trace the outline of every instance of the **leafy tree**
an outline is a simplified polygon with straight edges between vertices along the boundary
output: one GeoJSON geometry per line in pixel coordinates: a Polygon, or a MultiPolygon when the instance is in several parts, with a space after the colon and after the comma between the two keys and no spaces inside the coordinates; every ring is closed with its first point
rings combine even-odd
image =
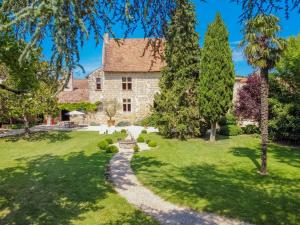
{"type": "Polygon", "coordinates": [[[26,44],[23,40],[17,41],[12,35],[6,34],[0,34],[1,37],[0,42],[0,64],[2,84],[5,90],[0,93],[1,97],[0,96],[1,112],[7,116],[2,116],[1,120],[22,119],[27,133],[29,130],[29,118],[36,115],[45,113],[49,114],[53,114],[56,109],[57,99],[53,96],[58,84],[56,81],[48,63],[42,62],[40,61],[41,55],[41,48],[30,52],[29,57],[26,59],[25,64],[20,64],[16,63],[26,45],[26,44]]]}
{"type": "MultiPolygon", "coordinates": [[[[21,62],[27,58],[29,53],[40,44],[48,36],[52,42],[52,56],[51,61],[58,72],[66,67],[69,75],[71,70],[78,66],[79,60],[79,47],[93,34],[97,45],[104,32],[109,32],[114,38],[113,25],[117,23],[122,24],[125,31],[125,37],[136,29],[141,24],[146,36],[161,37],[163,26],[170,17],[171,12],[175,6],[174,0],[159,1],[159,0],[152,1],[148,0],[144,1],[136,0],[107,0],[101,1],[89,0],[67,1],[56,0],[38,1],[2,0],[0,3],[0,12],[3,15],[4,21],[0,26],[0,31],[6,31],[6,29],[14,29],[16,35],[23,39],[27,38],[29,41],[19,58],[21,62]]],[[[150,45],[156,46],[155,42],[150,45]]]]}
{"type": "Polygon", "coordinates": [[[250,75],[247,80],[247,83],[238,90],[237,95],[237,100],[235,104],[234,113],[236,116],[241,118],[259,120],[260,116],[260,77],[257,73],[253,73],[255,74],[250,75]]]}
{"type": "Polygon", "coordinates": [[[268,76],[269,70],[273,69],[281,54],[284,46],[284,41],[277,36],[280,29],[279,24],[278,26],[279,19],[273,15],[269,15],[261,14],[252,19],[247,22],[244,31],[244,39],[241,44],[245,46],[245,50],[244,51],[247,58],[249,64],[256,68],[258,68],[260,72],[261,82],[261,109],[260,107],[261,117],[260,115],[261,120],[262,156],[261,174],[267,174],[267,153],[268,131],[268,99],[269,87],[268,76]]]}
{"type": "Polygon", "coordinates": [[[289,142],[296,144],[300,144],[300,35],[293,37],[287,38],[287,45],[280,60],[276,65],[276,71],[270,82],[270,112],[269,119],[270,117],[269,127],[270,135],[273,140],[289,142]]]}
{"type": "Polygon", "coordinates": [[[242,13],[239,17],[243,20],[247,20],[252,18],[260,14],[269,14],[274,12],[278,13],[283,11],[287,19],[292,11],[300,12],[300,0],[287,0],[283,1],[277,0],[278,1],[270,0],[231,0],[229,1],[235,2],[241,6],[242,8],[242,13]]]}
{"type": "Polygon", "coordinates": [[[211,130],[210,141],[215,141],[216,131],[216,125],[220,118],[225,115],[228,111],[230,109],[233,95],[233,88],[235,79],[234,66],[232,60],[232,54],[228,39],[228,31],[219,13],[218,13],[214,22],[208,26],[208,29],[205,36],[200,65],[200,78],[198,96],[199,94],[199,101],[200,115],[211,124],[211,130]]]}
{"type": "Polygon", "coordinates": [[[277,74],[286,82],[287,82],[293,93],[299,92],[296,94],[300,95],[300,34],[296,37],[292,37],[288,38],[287,43],[286,49],[284,51],[281,58],[277,64],[276,65],[277,74]]]}
{"type": "Polygon", "coordinates": [[[162,77],[160,81],[160,88],[161,92],[155,96],[153,112],[155,115],[157,125],[164,136],[184,138],[188,136],[196,136],[200,134],[200,119],[197,100],[197,86],[199,75],[199,61],[200,57],[199,36],[195,30],[196,20],[194,6],[187,0],[178,0],[176,9],[173,13],[172,19],[165,31],[166,42],[165,45],[165,57],[166,65],[162,72],[162,77]]]}
{"type": "Polygon", "coordinates": [[[53,96],[55,89],[51,84],[52,83],[47,83],[43,81],[40,81],[38,87],[31,90],[27,92],[16,95],[15,93],[9,92],[2,90],[0,93],[0,110],[1,114],[0,119],[2,122],[6,122],[8,120],[15,119],[19,119],[24,121],[25,134],[30,132],[29,127],[29,119],[38,115],[54,115],[58,112],[57,103],[57,98],[53,96]]]}
{"type": "Polygon", "coordinates": [[[17,41],[12,35],[0,33],[0,61],[1,79],[10,81],[2,84],[2,88],[15,93],[18,94],[34,89],[38,86],[38,81],[36,78],[36,73],[40,65],[39,58],[41,55],[41,50],[39,49],[35,50],[30,53],[30,57],[25,61],[23,65],[16,63],[18,59],[26,45],[26,44],[23,40],[17,41]]]}

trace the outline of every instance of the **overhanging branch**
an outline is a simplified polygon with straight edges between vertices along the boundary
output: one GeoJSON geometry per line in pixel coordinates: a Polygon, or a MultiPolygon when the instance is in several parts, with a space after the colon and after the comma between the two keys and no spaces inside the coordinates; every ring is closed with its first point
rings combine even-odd
{"type": "Polygon", "coordinates": [[[10,88],[3,84],[0,84],[0,89],[1,89],[11,92],[15,94],[22,94],[27,92],[23,90],[18,90],[10,88]]]}

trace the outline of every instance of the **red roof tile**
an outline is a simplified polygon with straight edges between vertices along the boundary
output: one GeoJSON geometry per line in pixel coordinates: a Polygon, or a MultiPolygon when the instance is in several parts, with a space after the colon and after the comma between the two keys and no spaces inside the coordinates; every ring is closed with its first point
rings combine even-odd
{"type": "Polygon", "coordinates": [[[245,83],[247,82],[248,78],[246,77],[236,77],[235,80],[236,82],[245,83]]]}
{"type": "Polygon", "coordinates": [[[86,79],[82,80],[73,80],[73,91],[63,91],[58,95],[58,99],[59,103],[70,103],[87,102],[89,101],[88,84],[88,80],[86,79]]]}
{"type": "MultiPolygon", "coordinates": [[[[165,65],[158,53],[154,58],[151,47],[147,48],[147,44],[150,39],[127,39],[121,40],[119,44],[115,39],[108,39],[104,46],[104,71],[109,72],[159,72],[165,65]]],[[[161,46],[161,53],[163,49],[161,46]]]]}

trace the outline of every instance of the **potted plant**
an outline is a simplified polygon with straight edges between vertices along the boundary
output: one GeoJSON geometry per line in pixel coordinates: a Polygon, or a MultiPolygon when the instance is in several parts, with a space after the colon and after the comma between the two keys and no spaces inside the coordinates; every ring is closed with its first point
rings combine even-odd
{"type": "Polygon", "coordinates": [[[119,106],[119,105],[116,99],[112,100],[108,100],[104,102],[104,109],[106,114],[109,118],[109,121],[108,119],[107,123],[109,127],[111,126],[114,126],[115,124],[115,120],[112,119],[116,114],[118,110],[119,106]]]}

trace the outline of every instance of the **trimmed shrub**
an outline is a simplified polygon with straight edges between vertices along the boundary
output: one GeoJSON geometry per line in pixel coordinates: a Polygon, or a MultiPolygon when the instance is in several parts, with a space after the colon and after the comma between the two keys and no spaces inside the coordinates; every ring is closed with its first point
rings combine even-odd
{"type": "Polygon", "coordinates": [[[243,133],[246,134],[259,134],[260,132],[259,128],[258,127],[254,125],[249,124],[244,127],[242,127],[243,133]]]}
{"type": "Polygon", "coordinates": [[[147,130],[142,130],[141,134],[142,133],[143,134],[147,134],[147,130]]]}
{"type": "Polygon", "coordinates": [[[141,136],[140,135],[137,139],[138,144],[139,143],[143,143],[145,141],[143,137],[141,136]]]}
{"type": "Polygon", "coordinates": [[[148,143],[152,140],[148,139],[146,141],[147,144],[150,144],[148,143]]]}
{"type": "Polygon", "coordinates": [[[108,144],[113,144],[113,142],[112,138],[106,138],[105,141],[107,141],[108,144]]]}
{"type": "Polygon", "coordinates": [[[151,147],[156,147],[157,146],[157,142],[155,141],[149,141],[148,146],[151,147]]]}
{"type": "Polygon", "coordinates": [[[114,145],[112,145],[108,146],[108,148],[106,149],[106,153],[117,153],[119,151],[118,147],[114,145]]]}
{"type": "Polygon", "coordinates": [[[132,124],[130,122],[126,121],[121,121],[116,125],[120,127],[130,126],[132,124]]]}
{"type": "Polygon", "coordinates": [[[105,150],[109,147],[109,143],[105,140],[103,140],[99,142],[97,146],[102,150],[105,150]]]}
{"type": "Polygon", "coordinates": [[[239,135],[243,133],[242,129],[239,126],[235,125],[225,125],[220,128],[219,134],[226,136],[235,136],[239,135]]]}
{"type": "Polygon", "coordinates": [[[122,133],[127,133],[126,129],[122,129],[121,132],[122,133]]]}
{"type": "Polygon", "coordinates": [[[135,153],[136,152],[139,152],[140,149],[138,145],[135,145],[133,149],[135,153]]]}

